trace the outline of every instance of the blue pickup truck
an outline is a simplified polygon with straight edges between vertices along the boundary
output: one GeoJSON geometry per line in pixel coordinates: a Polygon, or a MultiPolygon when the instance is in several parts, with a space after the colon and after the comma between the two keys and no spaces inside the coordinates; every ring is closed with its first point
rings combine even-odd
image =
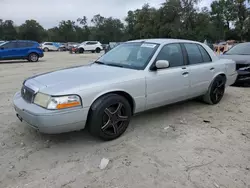
{"type": "Polygon", "coordinates": [[[24,40],[14,40],[12,41],[8,41],[0,44],[0,60],[12,60],[25,59],[31,62],[36,62],[41,58],[44,56],[43,50],[40,47],[39,43],[34,41],[24,40]]]}

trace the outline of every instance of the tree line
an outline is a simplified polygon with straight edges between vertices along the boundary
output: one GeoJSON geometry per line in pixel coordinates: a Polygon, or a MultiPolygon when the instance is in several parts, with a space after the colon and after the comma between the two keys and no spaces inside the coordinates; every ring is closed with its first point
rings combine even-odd
{"type": "Polygon", "coordinates": [[[197,4],[199,0],[167,0],[157,9],[146,4],[139,9],[132,11],[128,11],[127,15],[124,21],[111,17],[104,17],[99,14],[95,16],[90,20],[85,16],[76,20],[63,20],[55,27],[46,29],[35,20],[27,20],[22,25],[18,26],[11,20],[4,20],[0,19],[0,40],[14,40],[12,39],[34,40],[40,42],[45,41],[68,42],[81,42],[87,40],[97,40],[106,43],[114,41],[120,42],[133,39],[146,38],[177,38],[194,40],[199,41],[203,41],[206,39],[211,42],[222,40],[250,40],[250,9],[246,7],[250,0],[220,0],[212,2],[210,10],[206,7],[201,8],[197,8],[197,4]],[[87,23],[91,22],[91,26],[87,23]]]}

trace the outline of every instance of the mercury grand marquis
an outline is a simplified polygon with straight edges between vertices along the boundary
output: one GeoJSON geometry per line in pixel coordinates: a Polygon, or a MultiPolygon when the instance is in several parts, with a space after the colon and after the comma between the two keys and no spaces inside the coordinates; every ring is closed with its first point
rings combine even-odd
{"type": "Polygon", "coordinates": [[[81,130],[86,127],[92,135],[99,137],[104,140],[109,140],[116,139],[124,133],[128,126],[131,118],[135,114],[147,110],[189,99],[198,98],[209,104],[216,104],[220,102],[225,92],[225,88],[235,82],[237,75],[235,61],[227,59],[219,59],[209,47],[205,44],[193,41],[174,39],[145,39],[125,42],[105,54],[92,63],[84,65],[46,73],[28,78],[23,83],[21,91],[16,93],[13,100],[15,110],[18,118],[31,126],[41,132],[51,134],[81,130]]]}

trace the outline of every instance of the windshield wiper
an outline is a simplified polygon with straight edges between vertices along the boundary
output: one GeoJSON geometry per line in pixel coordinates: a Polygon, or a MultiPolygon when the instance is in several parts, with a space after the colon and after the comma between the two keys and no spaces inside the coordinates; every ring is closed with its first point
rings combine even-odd
{"type": "Polygon", "coordinates": [[[123,69],[124,66],[120,64],[116,64],[110,63],[109,64],[105,64],[105,65],[117,67],[122,67],[123,69]]]}
{"type": "Polygon", "coordinates": [[[99,64],[105,65],[106,64],[100,61],[94,61],[94,63],[99,64]]]}
{"type": "Polygon", "coordinates": [[[118,67],[125,67],[123,65],[119,64],[110,63],[106,63],[99,61],[95,61],[93,62],[99,64],[104,65],[118,67]]]}

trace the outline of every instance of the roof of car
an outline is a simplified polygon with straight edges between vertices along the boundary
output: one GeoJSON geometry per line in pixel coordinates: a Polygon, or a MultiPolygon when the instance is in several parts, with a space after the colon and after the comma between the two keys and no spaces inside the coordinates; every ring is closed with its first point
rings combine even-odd
{"type": "Polygon", "coordinates": [[[10,42],[27,42],[38,43],[36,41],[28,40],[13,40],[11,41],[7,41],[10,42]]]}
{"type": "Polygon", "coordinates": [[[146,42],[153,43],[162,44],[166,43],[179,42],[185,42],[196,43],[200,43],[200,42],[188,40],[179,39],[163,38],[156,38],[152,39],[142,39],[127,41],[130,42],[146,42]]]}

